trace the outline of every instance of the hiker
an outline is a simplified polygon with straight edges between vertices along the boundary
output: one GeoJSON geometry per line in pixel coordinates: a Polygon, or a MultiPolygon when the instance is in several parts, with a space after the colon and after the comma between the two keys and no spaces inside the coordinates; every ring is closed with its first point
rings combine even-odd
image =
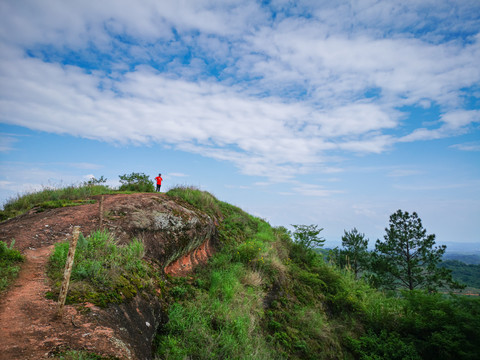
{"type": "Polygon", "coordinates": [[[161,184],[163,179],[162,178],[160,172],[159,175],[156,177],[155,178],[157,182],[156,191],[159,192],[160,192],[161,184]]]}

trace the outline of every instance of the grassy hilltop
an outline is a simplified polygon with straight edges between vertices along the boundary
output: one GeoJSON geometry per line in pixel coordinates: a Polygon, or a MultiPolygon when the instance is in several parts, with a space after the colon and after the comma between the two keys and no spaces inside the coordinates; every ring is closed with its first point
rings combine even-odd
{"type": "MultiPolygon", "coordinates": [[[[156,359],[476,359],[480,351],[480,298],[412,291],[386,293],[377,290],[363,280],[357,280],[351,271],[339,268],[311,249],[292,239],[292,235],[286,228],[270,226],[266,221],[248,214],[237,207],[218,200],[210,193],[187,187],[180,187],[168,191],[167,196],[190,204],[218,220],[218,249],[207,265],[198,267],[188,277],[159,279],[143,257],[142,244],[135,241],[129,248],[115,250],[119,257],[112,259],[112,250],[104,253],[106,261],[97,258],[103,254],[100,250],[90,251],[96,259],[88,259],[89,239],[82,239],[85,250],[82,267],[76,275],[84,281],[96,278],[89,275],[82,278],[82,272],[93,271],[84,264],[94,264],[94,269],[101,276],[96,283],[109,284],[115,290],[118,285],[108,275],[113,263],[118,269],[114,272],[121,281],[122,291],[128,287],[134,292],[145,286],[139,279],[149,282],[149,277],[160,283],[167,316],[153,344],[156,359]]],[[[59,272],[67,247],[59,245],[51,260],[52,266],[58,264],[59,272]]],[[[101,233],[90,237],[102,246],[112,246],[101,233]]],[[[68,358],[89,359],[89,354],[79,354],[68,358]]],[[[91,294],[96,294],[93,283],[87,285],[91,294]]],[[[111,300],[102,298],[103,305],[118,298],[111,300]]],[[[99,189],[98,193],[111,191],[107,188],[99,189]]],[[[41,203],[52,201],[42,197],[41,203]]],[[[27,208],[37,206],[30,201],[27,208]]],[[[12,204],[6,211],[14,210],[12,204]]]]}

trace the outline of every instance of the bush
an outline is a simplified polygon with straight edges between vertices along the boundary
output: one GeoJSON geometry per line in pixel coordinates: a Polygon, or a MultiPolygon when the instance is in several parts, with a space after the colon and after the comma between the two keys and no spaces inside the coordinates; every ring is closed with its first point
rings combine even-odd
{"type": "Polygon", "coordinates": [[[17,276],[20,269],[19,263],[23,261],[24,258],[17,249],[13,249],[14,239],[9,246],[4,242],[0,240],[0,293],[4,290],[9,286],[13,279],[17,276]]]}
{"type": "Polygon", "coordinates": [[[250,240],[252,241],[247,241],[238,245],[236,254],[234,255],[234,259],[241,262],[247,264],[253,261],[264,259],[260,255],[264,250],[264,243],[260,241],[256,240],[250,240]]]}
{"type": "Polygon", "coordinates": [[[408,359],[415,360],[420,360],[422,359],[417,352],[413,342],[403,339],[397,332],[387,332],[382,330],[380,334],[378,335],[372,332],[369,332],[358,340],[351,340],[351,345],[358,358],[362,360],[378,359],[379,360],[385,359],[398,360],[408,359]]]}
{"type": "Polygon", "coordinates": [[[145,192],[155,192],[154,182],[149,179],[148,175],[141,173],[137,173],[133,172],[129,174],[119,175],[120,181],[122,185],[120,186],[119,190],[122,191],[145,192]]]}

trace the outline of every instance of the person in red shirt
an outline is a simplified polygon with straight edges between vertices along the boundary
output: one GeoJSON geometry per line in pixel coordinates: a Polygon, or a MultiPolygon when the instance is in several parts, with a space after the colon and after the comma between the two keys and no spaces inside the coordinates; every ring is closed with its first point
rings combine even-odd
{"type": "Polygon", "coordinates": [[[160,174],[156,177],[155,178],[157,182],[156,191],[159,192],[160,192],[160,190],[162,182],[163,178],[162,180],[161,174],[160,174]]]}

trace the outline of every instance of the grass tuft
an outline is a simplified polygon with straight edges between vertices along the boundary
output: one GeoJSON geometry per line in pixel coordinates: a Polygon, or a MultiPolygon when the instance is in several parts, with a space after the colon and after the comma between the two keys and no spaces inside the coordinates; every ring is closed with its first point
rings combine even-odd
{"type": "Polygon", "coordinates": [[[88,351],[80,350],[68,350],[64,351],[60,351],[53,354],[53,359],[66,360],[118,360],[117,357],[99,355],[88,351]]]}
{"type": "Polygon", "coordinates": [[[171,189],[166,194],[173,197],[179,198],[210,215],[210,216],[219,217],[221,213],[219,205],[219,201],[211,194],[207,192],[199,190],[200,189],[190,186],[178,186],[171,189]]]}
{"type": "MultiPolygon", "coordinates": [[[[135,239],[128,244],[123,246],[118,245],[111,234],[105,231],[96,231],[86,238],[81,235],[78,241],[72,272],[70,289],[67,298],[67,303],[91,302],[100,306],[105,306],[109,303],[119,303],[133,297],[141,290],[151,288],[151,283],[155,277],[149,265],[142,259],[144,255],[144,248],[142,243],[135,239]]],[[[60,288],[69,247],[69,242],[55,244],[55,249],[50,258],[48,269],[48,274],[53,282],[53,291],[49,296],[56,298],[60,288]]]]}
{"type": "Polygon", "coordinates": [[[40,191],[28,193],[10,198],[4,205],[4,210],[0,211],[0,220],[2,221],[22,214],[36,207],[41,211],[50,208],[79,205],[90,202],[89,198],[96,195],[109,194],[113,192],[106,185],[93,185],[83,184],[78,186],[73,185],[62,188],[55,188],[47,187],[40,191]]]}
{"type": "Polygon", "coordinates": [[[19,251],[13,248],[15,242],[13,239],[9,247],[4,241],[0,241],[0,293],[4,291],[12,282],[18,275],[20,268],[20,264],[24,259],[23,255],[21,255],[19,251]]]}

